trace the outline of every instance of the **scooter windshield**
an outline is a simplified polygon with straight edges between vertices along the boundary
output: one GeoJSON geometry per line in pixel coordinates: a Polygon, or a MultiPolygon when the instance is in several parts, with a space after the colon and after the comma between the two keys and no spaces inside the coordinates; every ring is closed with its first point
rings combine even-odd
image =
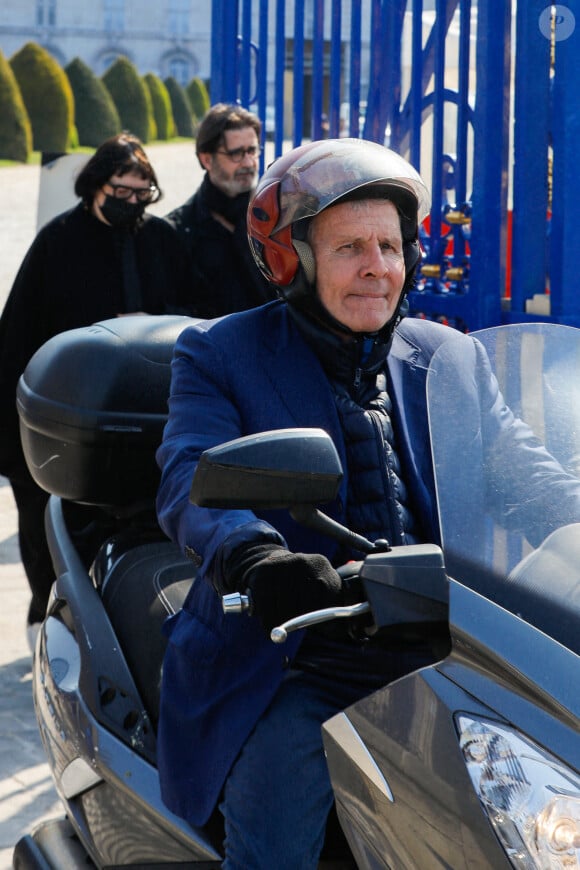
{"type": "MultiPolygon", "coordinates": [[[[580,329],[541,322],[497,327],[473,333],[471,337],[451,335],[432,358],[427,380],[430,433],[442,544],[449,575],[487,595],[492,577],[496,583],[514,576],[525,561],[556,529],[568,528],[564,557],[578,577],[570,579],[580,588],[580,525],[580,500],[580,329]]],[[[551,584],[551,577],[544,575],[529,582],[551,584]]],[[[553,595],[569,595],[571,586],[563,587],[553,595]]]]}

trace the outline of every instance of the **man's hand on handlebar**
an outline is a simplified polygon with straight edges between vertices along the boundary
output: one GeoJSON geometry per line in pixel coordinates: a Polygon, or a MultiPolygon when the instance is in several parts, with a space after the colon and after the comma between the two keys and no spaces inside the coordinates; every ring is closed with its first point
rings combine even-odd
{"type": "Polygon", "coordinates": [[[234,552],[232,586],[244,594],[249,589],[253,613],[260,621],[268,635],[273,628],[295,616],[328,607],[337,607],[345,603],[341,578],[326,557],[317,554],[291,553],[283,547],[273,544],[250,544],[234,552]]]}

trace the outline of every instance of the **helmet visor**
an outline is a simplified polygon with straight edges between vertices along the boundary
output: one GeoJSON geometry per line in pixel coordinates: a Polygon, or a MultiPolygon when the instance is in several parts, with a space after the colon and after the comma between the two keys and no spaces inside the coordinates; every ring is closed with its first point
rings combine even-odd
{"type": "Polygon", "coordinates": [[[389,198],[389,188],[400,189],[412,193],[417,203],[417,216],[420,223],[428,213],[430,204],[430,195],[419,174],[403,157],[379,144],[363,139],[341,139],[320,141],[306,151],[290,166],[281,179],[279,195],[280,211],[274,233],[298,221],[315,216],[341,198],[366,186],[380,183],[385,186],[385,199],[389,198]]]}

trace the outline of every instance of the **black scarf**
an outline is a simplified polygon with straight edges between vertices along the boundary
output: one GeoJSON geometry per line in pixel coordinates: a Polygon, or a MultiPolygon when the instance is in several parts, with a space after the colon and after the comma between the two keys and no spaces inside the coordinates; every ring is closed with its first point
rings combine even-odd
{"type": "Polygon", "coordinates": [[[250,192],[241,193],[234,197],[228,196],[211,182],[207,173],[206,173],[201,186],[202,194],[209,210],[218,214],[236,227],[241,223],[245,226],[245,220],[250,197],[250,192]]]}
{"type": "Polygon", "coordinates": [[[385,342],[380,332],[369,335],[352,333],[348,336],[335,333],[319,320],[293,305],[288,305],[289,312],[303,336],[320,361],[328,377],[333,381],[346,387],[350,396],[360,403],[368,391],[374,392],[377,374],[384,369],[392,341],[392,336],[385,342]]]}

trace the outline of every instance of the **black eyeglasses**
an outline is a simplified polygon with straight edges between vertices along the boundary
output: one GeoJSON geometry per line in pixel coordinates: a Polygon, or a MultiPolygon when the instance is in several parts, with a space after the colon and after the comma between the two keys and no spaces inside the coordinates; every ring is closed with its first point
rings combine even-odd
{"type": "Polygon", "coordinates": [[[219,153],[225,154],[229,159],[236,163],[240,163],[244,158],[246,154],[253,158],[259,156],[263,149],[259,146],[250,146],[246,148],[241,147],[229,150],[225,149],[217,149],[219,153]]]}
{"type": "Polygon", "coordinates": [[[110,182],[105,183],[112,189],[114,197],[119,199],[126,200],[130,199],[134,193],[139,203],[147,203],[147,204],[155,202],[159,199],[161,192],[156,186],[152,185],[147,188],[136,188],[124,185],[114,184],[110,182]]]}

